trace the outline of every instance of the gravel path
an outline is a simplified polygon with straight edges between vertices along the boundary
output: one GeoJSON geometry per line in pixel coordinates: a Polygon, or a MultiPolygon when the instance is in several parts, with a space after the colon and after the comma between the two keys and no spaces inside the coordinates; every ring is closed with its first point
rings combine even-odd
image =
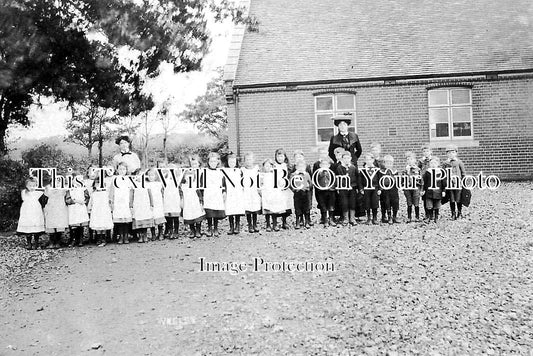
{"type": "Polygon", "coordinates": [[[25,251],[12,239],[1,239],[0,302],[0,355],[125,355],[296,354],[341,355],[378,354],[533,354],[533,264],[532,183],[507,183],[497,191],[476,191],[465,219],[451,222],[446,204],[439,224],[405,224],[323,229],[317,225],[309,230],[237,235],[191,241],[183,236],[180,240],[99,247],[92,246],[54,251],[25,251]],[[256,257],[267,262],[314,262],[313,267],[333,267],[335,271],[265,272],[262,264],[256,273],[253,263],[256,257]],[[205,262],[243,262],[243,272],[200,272],[202,256],[205,262]]]}

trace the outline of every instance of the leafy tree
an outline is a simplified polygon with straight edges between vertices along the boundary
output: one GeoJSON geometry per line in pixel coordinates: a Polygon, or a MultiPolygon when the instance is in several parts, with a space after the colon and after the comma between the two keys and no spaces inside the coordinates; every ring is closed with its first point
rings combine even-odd
{"type": "Polygon", "coordinates": [[[173,64],[175,72],[184,72],[198,69],[210,43],[207,28],[206,11],[214,11],[217,19],[231,17],[236,21],[245,21],[242,9],[231,6],[229,1],[223,0],[217,4],[206,0],[153,0],[131,1],[107,0],[1,0],[0,13],[0,154],[6,154],[5,134],[9,126],[15,123],[28,125],[28,110],[37,95],[53,96],[57,100],[65,100],[72,104],[88,99],[100,107],[118,109],[121,115],[136,114],[145,110],[149,103],[143,103],[141,92],[143,76],[157,76],[160,63],[165,61],[173,64]],[[128,68],[119,62],[118,49],[124,45],[138,55],[128,68]]]}
{"type": "Polygon", "coordinates": [[[227,107],[225,98],[223,76],[222,70],[219,69],[217,77],[208,83],[206,93],[196,98],[194,103],[187,105],[185,110],[181,114],[183,119],[194,124],[200,131],[221,139],[226,136],[227,120],[227,107]]]}

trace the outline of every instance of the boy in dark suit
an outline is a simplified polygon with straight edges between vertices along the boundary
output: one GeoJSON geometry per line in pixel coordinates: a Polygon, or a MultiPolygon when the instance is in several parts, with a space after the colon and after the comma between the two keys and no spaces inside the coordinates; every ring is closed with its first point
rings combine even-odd
{"type": "Polygon", "coordinates": [[[429,167],[423,175],[423,190],[421,194],[423,197],[428,210],[428,214],[424,220],[427,224],[433,220],[437,223],[439,215],[439,210],[441,206],[441,201],[445,194],[445,178],[437,179],[435,183],[433,181],[436,175],[434,172],[439,169],[440,159],[437,157],[433,157],[429,163],[429,167]]]}

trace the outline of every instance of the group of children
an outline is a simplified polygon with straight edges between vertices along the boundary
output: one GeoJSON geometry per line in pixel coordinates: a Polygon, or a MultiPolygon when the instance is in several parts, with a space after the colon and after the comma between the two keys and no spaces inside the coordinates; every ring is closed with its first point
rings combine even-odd
{"type": "Polygon", "coordinates": [[[394,184],[389,190],[381,185],[384,176],[393,179],[398,175],[421,176],[415,188],[404,190],[407,204],[407,222],[415,220],[420,220],[419,203],[422,196],[426,222],[438,220],[442,197],[448,192],[453,219],[462,217],[461,190],[446,190],[443,179],[437,183],[437,189],[430,189],[430,171],[439,167],[451,167],[453,172],[461,177],[465,175],[464,164],[457,157],[457,147],[451,146],[446,149],[448,159],[441,165],[438,157],[433,157],[428,144],[422,148],[422,158],[417,160],[414,153],[406,152],[406,169],[402,172],[395,171],[393,156],[387,155],[381,158],[381,145],[374,143],[369,153],[364,154],[362,168],[353,165],[351,153],[340,148],[335,149],[335,162],[323,151],[320,159],[311,166],[307,164],[302,151],[295,151],[292,165],[283,149],[275,150],[274,159],[265,159],[259,167],[255,162],[253,153],[246,153],[241,168],[234,153],[227,155],[227,166],[221,169],[221,160],[218,153],[210,152],[206,169],[200,169],[200,160],[196,155],[189,158],[189,169],[170,171],[179,167],[170,164],[164,172],[167,182],[163,184],[155,168],[137,172],[137,183],[144,179],[144,184],[136,184],[129,178],[127,164],[119,163],[113,175],[108,175],[101,184],[99,174],[90,166],[83,185],[78,187],[54,187],[49,183],[42,189],[38,190],[36,178],[27,179],[25,189],[21,192],[22,202],[17,232],[26,236],[28,248],[38,248],[40,235],[46,232],[50,238],[49,248],[59,248],[63,234],[68,233],[69,246],[83,246],[84,230],[88,227],[90,241],[102,246],[111,241],[121,244],[128,244],[132,238],[141,243],[148,241],[148,229],[152,240],[173,239],[179,236],[180,215],[190,230],[189,238],[199,238],[204,235],[219,236],[219,221],[228,217],[230,234],[239,234],[241,230],[241,217],[246,216],[248,233],[259,233],[257,219],[260,214],[265,215],[266,231],[288,230],[287,218],[295,211],[295,229],[310,228],[313,224],[310,215],[314,193],[321,214],[320,223],[324,226],[355,225],[360,217],[366,216],[366,224],[377,224],[377,210],[381,206],[382,223],[398,223],[399,189],[394,184]],[[202,233],[202,223],[207,219],[207,232],[202,233]],[[122,177],[119,184],[113,184],[114,180],[122,177]],[[343,179],[349,186],[338,184],[343,179]],[[206,185],[199,189],[199,181],[206,185]]]}

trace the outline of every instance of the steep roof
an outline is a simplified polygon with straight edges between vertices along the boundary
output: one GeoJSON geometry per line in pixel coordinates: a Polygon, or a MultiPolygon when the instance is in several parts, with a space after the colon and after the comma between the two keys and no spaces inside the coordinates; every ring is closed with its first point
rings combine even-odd
{"type": "Polygon", "coordinates": [[[258,32],[245,32],[239,56],[234,85],[242,85],[329,80],[382,78],[494,71],[510,71],[526,69],[533,69],[533,0],[450,0],[446,1],[424,0],[251,0],[250,11],[260,22],[258,32]]]}

